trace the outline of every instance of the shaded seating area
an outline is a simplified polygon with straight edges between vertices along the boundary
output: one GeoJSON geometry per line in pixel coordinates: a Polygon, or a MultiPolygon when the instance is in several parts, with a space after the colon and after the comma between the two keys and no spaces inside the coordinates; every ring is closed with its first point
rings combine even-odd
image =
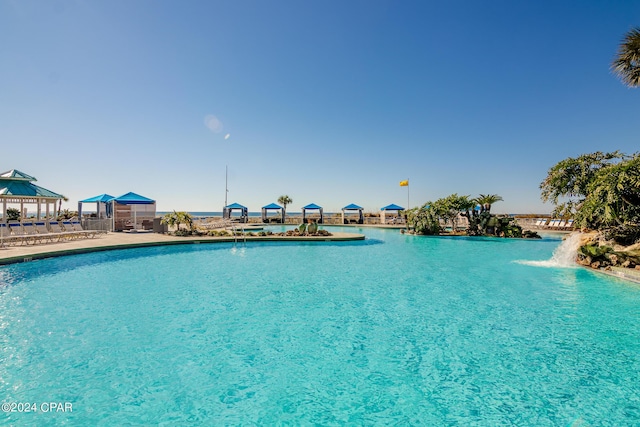
{"type": "Polygon", "coordinates": [[[323,224],[323,208],[313,203],[307,205],[302,208],[302,223],[306,223],[310,222],[315,219],[318,224],[323,224]],[[318,211],[318,215],[311,216],[307,217],[307,211],[318,211]]]}
{"type": "Polygon", "coordinates": [[[381,208],[381,224],[395,224],[404,223],[404,219],[402,217],[402,213],[405,209],[397,204],[391,204],[381,208]],[[389,218],[392,214],[394,216],[388,219],[389,218]]]}
{"type": "Polygon", "coordinates": [[[363,208],[354,204],[350,204],[342,208],[342,224],[350,224],[352,223],[357,224],[364,224],[364,219],[363,208]],[[353,214],[357,212],[357,216],[353,214]]]}
{"type": "Polygon", "coordinates": [[[36,205],[36,220],[43,218],[48,218],[55,214],[56,203],[65,198],[64,196],[34,184],[37,179],[23,172],[14,169],[0,174],[0,199],[2,203],[2,222],[7,223],[7,209],[9,205],[19,206],[19,211],[22,218],[26,217],[26,205],[36,205]]]}
{"type": "Polygon", "coordinates": [[[156,212],[156,201],[132,192],[130,192],[107,201],[107,216],[112,215],[113,231],[119,231],[145,229],[149,230],[153,228],[153,222],[156,212]]]}
{"type": "Polygon", "coordinates": [[[267,223],[273,222],[276,223],[285,223],[285,211],[283,207],[274,203],[270,204],[262,207],[262,222],[267,223]],[[268,213],[270,211],[280,211],[275,215],[269,216],[268,213]]]}
{"type": "Polygon", "coordinates": [[[94,231],[83,230],[78,220],[68,221],[68,225],[62,227],[55,219],[55,213],[56,203],[64,199],[64,196],[34,184],[35,178],[23,172],[14,169],[0,174],[0,198],[2,202],[2,219],[0,223],[0,246],[20,244],[40,244],[58,242],[78,238],[95,237],[98,233],[94,231]],[[20,220],[8,220],[8,205],[19,206],[20,220]],[[31,212],[27,219],[27,207],[30,203],[36,205],[36,213],[31,212]]]}
{"type": "Polygon", "coordinates": [[[0,199],[2,203],[2,218],[0,222],[0,246],[20,244],[37,244],[61,240],[59,236],[48,229],[47,223],[56,213],[56,203],[66,198],[62,195],[34,184],[36,178],[18,170],[13,169],[0,174],[0,199]],[[9,220],[8,212],[10,206],[18,210],[19,214],[19,220],[9,220]],[[27,219],[28,205],[35,205],[35,216],[31,213],[27,219]]]}
{"type": "Polygon", "coordinates": [[[231,220],[236,221],[242,223],[248,223],[248,208],[238,203],[234,203],[229,205],[228,205],[223,208],[223,219],[231,220]],[[233,211],[239,211],[239,216],[233,217],[233,211]]]}
{"type": "Polygon", "coordinates": [[[108,202],[116,198],[115,197],[105,193],[100,195],[85,199],[78,202],[78,217],[82,218],[83,205],[87,203],[96,204],[96,212],[95,217],[101,219],[110,217],[108,209],[108,202]]]}

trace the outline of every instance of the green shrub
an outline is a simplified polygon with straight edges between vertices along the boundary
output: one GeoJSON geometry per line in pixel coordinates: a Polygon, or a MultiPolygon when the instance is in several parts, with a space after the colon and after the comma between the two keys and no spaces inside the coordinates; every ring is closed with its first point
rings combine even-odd
{"type": "Polygon", "coordinates": [[[6,212],[7,220],[10,221],[15,221],[20,220],[21,216],[19,209],[13,208],[7,208],[6,212]]]}

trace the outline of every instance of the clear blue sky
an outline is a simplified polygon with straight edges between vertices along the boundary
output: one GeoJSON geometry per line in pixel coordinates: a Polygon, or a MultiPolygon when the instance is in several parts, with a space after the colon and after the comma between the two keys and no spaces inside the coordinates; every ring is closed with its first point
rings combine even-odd
{"type": "Polygon", "coordinates": [[[608,68],[626,31],[640,24],[640,2],[574,1],[298,1],[256,1],[62,0],[40,1],[0,0],[0,172],[15,168],[39,178],[38,184],[71,198],[63,207],[74,209],[78,200],[106,192],[115,196],[132,191],[157,200],[158,210],[220,211],[224,203],[225,165],[229,167],[229,203],[240,202],[254,212],[286,193],[294,200],[291,212],[312,201],[333,212],[352,202],[372,211],[390,203],[407,205],[407,191],[398,182],[410,178],[411,206],[455,193],[469,195],[496,193],[505,199],[493,207],[496,212],[550,212],[552,206],[541,203],[539,185],[550,167],[566,157],[601,150],[638,151],[640,90],[624,87],[608,68]]]}

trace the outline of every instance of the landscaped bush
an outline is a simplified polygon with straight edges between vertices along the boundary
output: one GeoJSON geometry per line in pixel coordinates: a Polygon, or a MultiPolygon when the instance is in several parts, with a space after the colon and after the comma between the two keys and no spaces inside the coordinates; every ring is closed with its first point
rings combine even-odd
{"type": "Polygon", "coordinates": [[[10,221],[15,221],[20,220],[21,215],[19,209],[13,208],[7,208],[6,214],[7,216],[7,220],[10,221]]]}
{"type": "Polygon", "coordinates": [[[640,240],[640,226],[636,225],[622,225],[614,227],[604,230],[604,235],[607,240],[612,240],[620,245],[629,246],[634,244],[640,240]]]}

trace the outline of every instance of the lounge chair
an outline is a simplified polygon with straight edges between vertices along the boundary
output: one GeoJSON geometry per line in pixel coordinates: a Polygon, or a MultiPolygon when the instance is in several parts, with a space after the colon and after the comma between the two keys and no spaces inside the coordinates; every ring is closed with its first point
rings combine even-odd
{"type": "Polygon", "coordinates": [[[568,230],[573,230],[574,227],[573,226],[574,220],[572,219],[568,219],[565,225],[565,229],[568,230]]]}
{"type": "Polygon", "coordinates": [[[548,228],[557,228],[558,223],[559,225],[559,220],[555,219],[552,219],[547,225],[548,228]]]}
{"type": "Polygon", "coordinates": [[[56,242],[62,240],[66,235],[62,232],[53,232],[48,229],[44,221],[37,221],[33,224],[35,228],[39,234],[43,239],[47,239],[52,242],[55,238],[56,242]]]}
{"type": "MultiPolygon", "coordinates": [[[[89,238],[91,234],[84,231],[78,230],[75,229],[71,221],[63,221],[62,224],[66,232],[70,234],[70,236],[74,238],[82,237],[89,238]]],[[[96,236],[94,235],[90,237],[94,237],[96,236]]]]}
{"type": "Polygon", "coordinates": [[[24,244],[35,243],[33,237],[26,233],[22,226],[22,224],[18,222],[9,222],[8,225],[12,235],[16,240],[20,240],[24,244]]]}
{"type": "Polygon", "coordinates": [[[16,236],[12,234],[10,229],[6,223],[0,223],[0,244],[3,248],[6,244],[10,246],[15,243],[19,241],[23,242],[24,238],[21,236],[16,236]]]}
{"type": "Polygon", "coordinates": [[[62,226],[58,221],[50,221],[49,224],[49,228],[52,232],[57,234],[61,236],[61,239],[69,239],[77,237],[77,235],[71,230],[65,230],[62,226]]]}
{"type": "Polygon", "coordinates": [[[38,231],[34,225],[33,222],[29,221],[27,222],[23,222],[22,224],[22,228],[24,232],[25,235],[30,237],[35,245],[35,243],[43,242],[42,241],[46,239],[45,238],[49,239],[46,237],[38,232],[38,231]]]}
{"type": "Polygon", "coordinates": [[[71,223],[73,227],[74,231],[81,232],[83,232],[90,237],[94,238],[97,234],[102,233],[106,233],[106,231],[92,230],[84,230],[80,222],[76,220],[72,220],[71,223]]]}

